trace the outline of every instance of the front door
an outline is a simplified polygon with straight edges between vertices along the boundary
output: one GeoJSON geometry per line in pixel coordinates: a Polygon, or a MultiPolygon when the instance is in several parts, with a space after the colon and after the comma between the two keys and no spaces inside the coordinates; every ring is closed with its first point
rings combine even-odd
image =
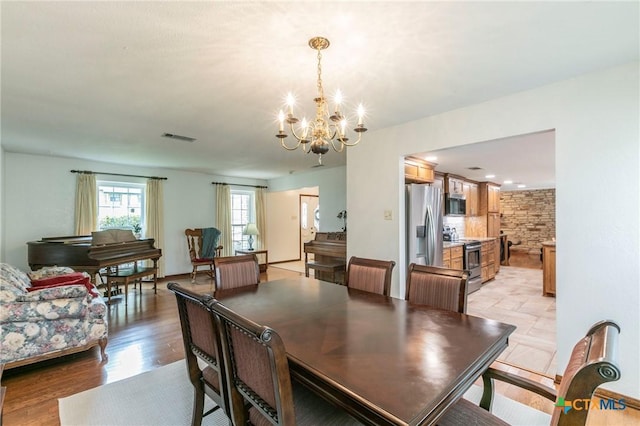
{"type": "Polygon", "coordinates": [[[315,239],[315,233],[317,232],[319,225],[319,197],[316,195],[304,195],[300,194],[300,248],[301,258],[304,258],[304,243],[315,239]]]}

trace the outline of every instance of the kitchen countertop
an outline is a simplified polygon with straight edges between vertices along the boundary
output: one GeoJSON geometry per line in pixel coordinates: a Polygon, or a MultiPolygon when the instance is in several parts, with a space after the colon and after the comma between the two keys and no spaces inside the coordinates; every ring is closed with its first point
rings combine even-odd
{"type": "Polygon", "coordinates": [[[556,241],[554,240],[552,241],[546,241],[542,242],[542,245],[545,246],[551,246],[555,247],[556,245],[556,241]]]}
{"type": "Polygon", "coordinates": [[[465,245],[464,244],[464,242],[462,241],[443,241],[443,249],[461,246],[465,245]]]}

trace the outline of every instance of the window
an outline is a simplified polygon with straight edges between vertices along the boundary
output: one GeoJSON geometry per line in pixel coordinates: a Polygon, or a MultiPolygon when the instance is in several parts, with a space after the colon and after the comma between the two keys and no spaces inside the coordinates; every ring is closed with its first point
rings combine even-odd
{"type": "Polygon", "coordinates": [[[98,226],[99,230],[114,228],[132,229],[134,233],[140,233],[144,223],[145,184],[100,181],[97,182],[98,190],[98,226]]]}
{"type": "Polygon", "coordinates": [[[248,236],[243,234],[243,230],[248,223],[255,223],[255,212],[254,191],[247,191],[231,190],[231,216],[232,237],[234,250],[239,249],[246,249],[249,247],[248,242],[248,236]]]}

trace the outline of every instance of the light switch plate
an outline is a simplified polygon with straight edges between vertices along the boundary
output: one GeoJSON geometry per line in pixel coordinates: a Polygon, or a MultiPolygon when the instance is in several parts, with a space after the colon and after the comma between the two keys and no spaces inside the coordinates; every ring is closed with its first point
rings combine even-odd
{"type": "Polygon", "coordinates": [[[390,210],[385,210],[384,213],[384,220],[392,220],[392,211],[390,210]]]}

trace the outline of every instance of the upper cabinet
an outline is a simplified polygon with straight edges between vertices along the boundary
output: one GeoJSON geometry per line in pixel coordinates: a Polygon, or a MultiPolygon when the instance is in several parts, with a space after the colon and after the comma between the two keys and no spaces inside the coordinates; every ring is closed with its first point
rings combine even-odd
{"type": "Polygon", "coordinates": [[[434,183],[434,169],[436,164],[414,157],[406,157],[404,166],[405,176],[405,183],[434,183]]]}
{"type": "Polygon", "coordinates": [[[447,176],[445,180],[445,192],[450,194],[454,194],[463,195],[464,193],[464,180],[460,178],[451,176],[447,176]]]}
{"type": "Polygon", "coordinates": [[[444,195],[444,191],[445,183],[444,185],[445,178],[443,174],[438,172],[435,172],[434,179],[432,186],[439,188],[440,188],[442,194],[443,193],[444,195]]]}
{"type": "Polygon", "coordinates": [[[478,185],[475,183],[467,182],[463,182],[463,191],[466,201],[466,216],[478,216],[478,185]]]}
{"type": "Polygon", "coordinates": [[[478,185],[479,203],[478,207],[479,215],[486,215],[489,213],[499,213],[500,209],[500,186],[489,182],[480,182],[478,185]]]}

